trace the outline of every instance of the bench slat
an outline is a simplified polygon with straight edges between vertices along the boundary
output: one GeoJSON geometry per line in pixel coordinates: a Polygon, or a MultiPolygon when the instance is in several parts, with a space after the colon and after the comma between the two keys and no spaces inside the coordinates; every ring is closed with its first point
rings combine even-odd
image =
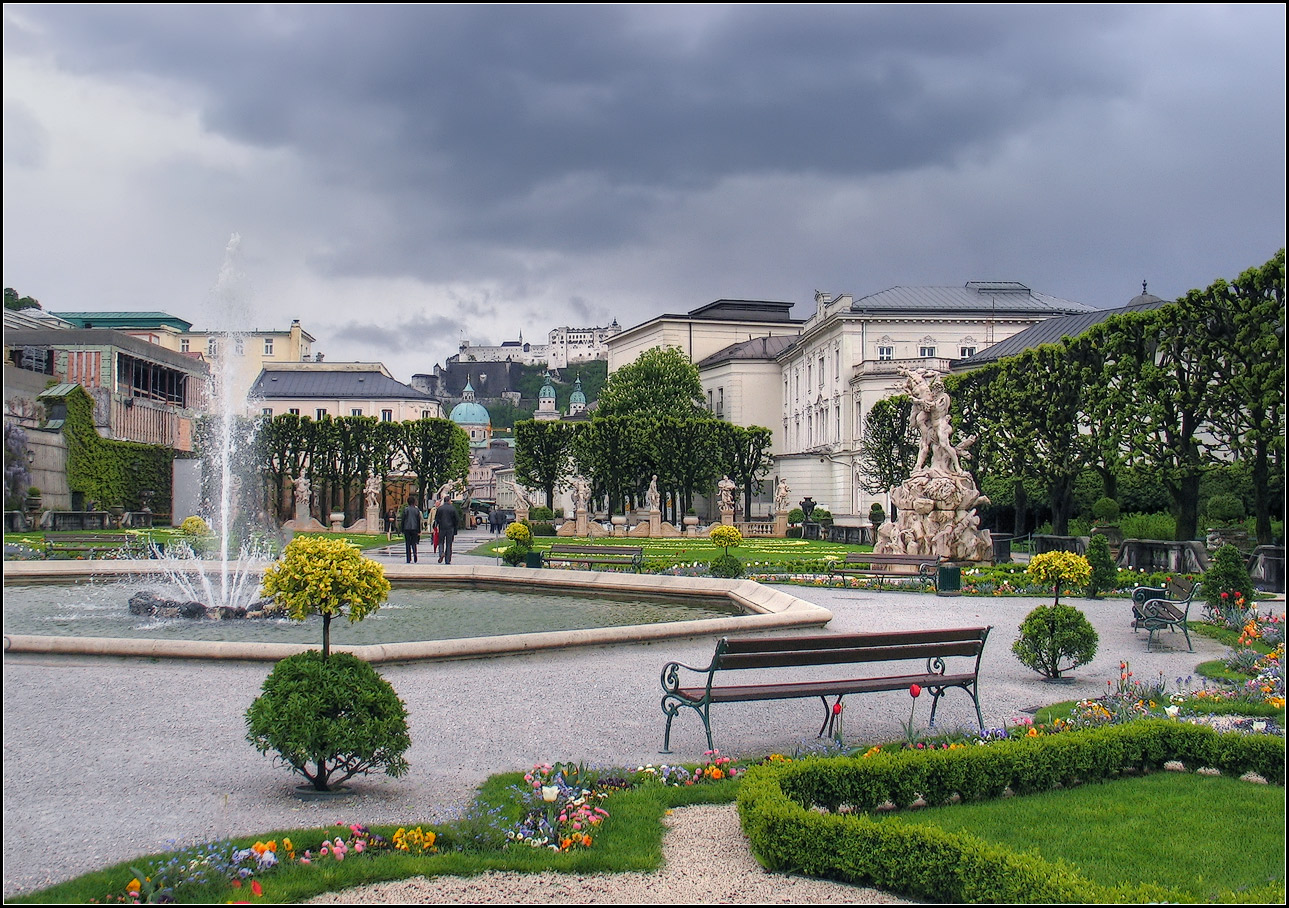
{"type": "Polygon", "coordinates": [[[812,635],[785,637],[743,638],[726,638],[724,652],[729,653],[743,653],[785,651],[797,649],[821,650],[831,648],[845,649],[860,646],[885,646],[901,644],[930,643],[986,639],[990,629],[986,627],[971,628],[883,632],[858,635],[850,634],[812,635]]]}
{"type": "Polygon", "coordinates": [[[984,646],[982,640],[960,643],[924,644],[913,645],[821,650],[805,650],[752,654],[727,654],[720,657],[716,669],[731,670],[867,662],[897,661],[955,656],[976,656],[984,646]]]}
{"type": "MultiPolygon", "coordinates": [[[[941,675],[929,673],[812,682],[771,683],[714,687],[710,692],[710,702],[740,702],[779,699],[790,699],[905,690],[913,684],[929,687],[936,686],[959,686],[974,682],[974,676],[970,674],[941,675]]],[[[695,702],[703,701],[708,689],[695,687],[679,689],[677,694],[695,702]]]]}

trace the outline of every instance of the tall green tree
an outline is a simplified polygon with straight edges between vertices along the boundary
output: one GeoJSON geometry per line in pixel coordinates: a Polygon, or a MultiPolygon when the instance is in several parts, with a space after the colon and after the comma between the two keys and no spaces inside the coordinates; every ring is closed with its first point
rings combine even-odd
{"type": "Polygon", "coordinates": [[[703,389],[697,368],[679,347],[655,347],[641,353],[634,362],[621,367],[609,375],[600,393],[597,415],[608,417],[650,413],[683,417],[701,415],[705,410],[703,389]]]}
{"type": "Polygon", "coordinates": [[[280,521],[291,516],[289,481],[304,472],[312,445],[312,423],[295,414],[280,414],[274,417],[265,417],[260,420],[255,435],[258,457],[267,481],[272,514],[280,521]]]}
{"type": "Polygon", "coordinates": [[[716,433],[718,466],[717,473],[729,475],[742,491],[744,499],[744,514],[746,519],[750,516],[753,496],[760,488],[761,483],[769,473],[771,466],[772,433],[770,429],[758,426],[742,427],[718,421],[719,429],[716,433]]]}
{"type": "Polygon", "coordinates": [[[1205,331],[1212,319],[1204,294],[1194,291],[1178,303],[1147,312],[1125,313],[1090,329],[1089,340],[1100,348],[1107,365],[1108,385],[1102,389],[1102,406],[1118,413],[1130,463],[1150,469],[1169,492],[1179,540],[1195,539],[1198,531],[1199,489],[1203,472],[1214,461],[1213,442],[1202,432],[1211,419],[1222,374],[1217,348],[1205,331]]]}
{"type": "Polygon", "coordinates": [[[465,480],[469,469],[469,437],[466,432],[449,419],[427,418],[402,423],[403,429],[400,451],[408,467],[415,476],[422,501],[429,495],[433,495],[444,485],[452,481],[465,480]]]}
{"type": "Polygon", "coordinates": [[[598,415],[582,425],[574,439],[574,461],[577,471],[588,478],[592,486],[592,497],[596,499],[607,495],[609,513],[621,513],[624,509],[624,502],[635,493],[639,478],[652,460],[648,447],[647,423],[643,419],[626,416],[614,416],[606,417],[598,415]]]}
{"type": "Polygon", "coordinates": [[[576,424],[559,421],[539,421],[529,419],[515,423],[515,478],[522,485],[543,490],[548,504],[553,503],[556,487],[563,485],[572,474],[574,439],[578,428],[576,424]]]}
{"type": "Polygon", "coordinates": [[[1231,285],[1219,280],[1208,289],[1209,330],[1219,347],[1223,379],[1216,388],[1220,400],[1213,412],[1213,430],[1234,456],[1247,463],[1251,475],[1256,539],[1261,544],[1272,543],[1272,507],[1281,501],[1273,495],[1273,464],[1279,463],[1282,478],[1285,443],[1285,252],[1283,248],[1264,265],[1247,270],[1231,285]]]}
{"type": "MultiPolygon", "coordinates": [[[[658,473],[661,489],[671,502],[671,520],[676,523],[692,505],[695,494],[709,489],[716,476],[721,455],[720,442],[723,433],[735,427],[716,419],[663,415],[641,418],[645,437],[651,439],[651,459],[646,469],[658,473]]],[[[647,486],[650,477],[646,475],[642,478],[647,486]]]]}
{"type": "Polygon", "coordinates": [[[876,402],[865,417],[860,447],[857,482],[863,491],[871,495],[884,495],[910,477],[919,449],[919,436],[913,428],[911,419],[912,403],[908,395],[896,395],[876,402]]]}

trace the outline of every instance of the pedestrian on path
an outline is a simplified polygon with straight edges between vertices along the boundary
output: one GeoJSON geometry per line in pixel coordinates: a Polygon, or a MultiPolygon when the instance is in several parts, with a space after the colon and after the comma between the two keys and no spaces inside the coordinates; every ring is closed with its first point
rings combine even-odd
{"type": "Polygon", "coordinates": [[[439,504],[435,516],[435,526],[438,531],[439,554],[438,562],[451,564],[453,540],[459,528],[459,518],[455,504],[449,499],[445,497],[439,504]]]}
{"type": "Polygon", "coordinates": [[[413,563],[418,561],[419,540],[423,522],[422,513],[417,506],[417,498],[414,494],[409,499],[403,515],[401,527],[405,540],[406,562],[413,563]]]}

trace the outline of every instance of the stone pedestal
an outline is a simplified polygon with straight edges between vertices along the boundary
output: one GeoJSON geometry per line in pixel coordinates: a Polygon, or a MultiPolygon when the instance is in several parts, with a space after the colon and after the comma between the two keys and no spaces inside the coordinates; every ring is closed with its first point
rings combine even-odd
{"type": "Polygon", "coordinates": [[[578,508],[575,512],[575,535],[580,536],[589,536],[589,522],[588,513],[585,508],[578,508]]]}
{"type": "Polygon", "coordinates": [[[661,513],[659,508],[651,508],[647,513],[648,518],[649,534],[653,537],[657,537],[661,535],[661,513]]]}
{"type": "Polygon", "coordinates": [[[627,526],[626,528],[627,519],[625,515],[614,515],[610,518],[610,522],[613,528],[612,533],[615,536],[625,536],[627,532],[627,526]]]}
{"type": "Polygon", "coordinates": [[[774,517],[774,526],[773,535],[777,538],[786,538],[788,526],[788,511],[778,511],[774,517]]]}
{"type": "Polygon", "coordinates": [[[733,526],[734,522],[734,508],[721,508],[720,513],[720,519],[722,524],[726,526],[733,526]]]}
{"type": "Polygon", "coordinates": [[[307,503],[297,500],[295,506],[294,522],[297,524],[306,524],[313,522],[307,503]]]}
{"type": "Polygon", "coordinates": [[[529,518],[529,507],[527,503],[522,504],[517,504],[515,510],[515,518],[516,522],[526,522],[529,518]]]}
{"type": "Polygon", "coordinates": [[[330,532],[344,532],[344,511],[336,511],[329,514],[330,532]]]}

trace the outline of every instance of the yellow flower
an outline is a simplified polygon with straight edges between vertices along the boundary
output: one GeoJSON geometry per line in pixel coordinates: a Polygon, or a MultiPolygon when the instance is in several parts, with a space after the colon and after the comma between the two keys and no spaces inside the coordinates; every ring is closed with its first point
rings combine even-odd
{"type": "Polygon", "coordinates": [[[126,888],[126,892],[139,893],[141,886],[140,882],[136,877],[127,884],[126,888]]]}

